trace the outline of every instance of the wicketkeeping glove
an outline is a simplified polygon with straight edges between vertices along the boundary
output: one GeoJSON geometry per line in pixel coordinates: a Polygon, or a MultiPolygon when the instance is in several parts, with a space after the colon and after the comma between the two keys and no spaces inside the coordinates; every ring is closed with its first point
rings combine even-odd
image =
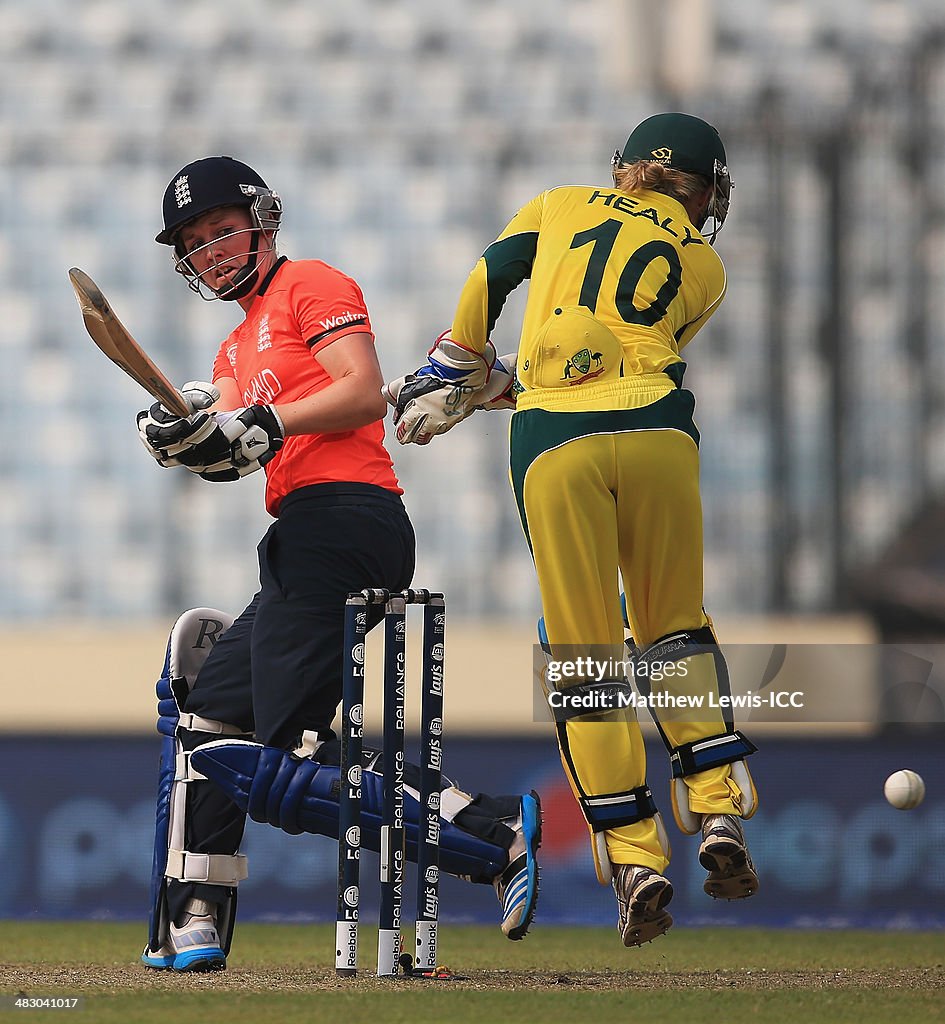
{"type": "Polygon", "coordinates": [[[516,352],[496,358],[492,344],[487,342],[487,357],[493,360],[490,375],[484,385],[473,391],[465,385],[432,384],[435,379],[425,368],[385,384],[382,394],[394,408],[393,419],[398,441],[402,444],[427,444],[433,437],[446,432],[478,409],[510,409],[516,407],[513,391],[516,352]]]}
{"type": "Polygon", "coordinates": [[[464,346],[452,339],[448,331],[444,331],[436,340],[428,353],[427,364],[417,371],[417,377],[428,377],[440,381],[442,385],[462,386],[471,391],[480,390],[486,383],[496,356],[492,342],[486,341],[484,353],[479,353],[464,346]]]}

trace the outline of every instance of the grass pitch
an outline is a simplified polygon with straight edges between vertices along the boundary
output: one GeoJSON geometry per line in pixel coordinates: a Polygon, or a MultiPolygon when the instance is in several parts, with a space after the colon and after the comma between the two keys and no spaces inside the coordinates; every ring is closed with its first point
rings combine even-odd
{"type": "MultiPolygon", "coordinates": [[[[509,943],[494,928],[446,926],[441,931],[440,959],[468,981],[435,982],[374,978],[366,969],[358,979],[339,981],[333,971],[333,926],[241,925],[225,974],[184,975],[146,970],[136,961],[146,930],[136,924],[0,922],[0,1020],[49,1019],[49,1010],[13,1009],[11,996],[82,997],[79,1010],[56,1010],[56,1017],[106,1024],[160,1024],[185,1019],[238,1024],[266,1019],[421,1024],[504,1024],[642,1021],[648,1024],[691,1022],[803,1022],[920,1024],[945,1021],[945,935],[938,932],[796,931],[745,929],[678,929],[639,950],[624,950],[613,928],[539,928],[522,943],[509,943]]],[[[362,929],[361,961],[367,969],[376,953],[376,931],[362,929]]]]}

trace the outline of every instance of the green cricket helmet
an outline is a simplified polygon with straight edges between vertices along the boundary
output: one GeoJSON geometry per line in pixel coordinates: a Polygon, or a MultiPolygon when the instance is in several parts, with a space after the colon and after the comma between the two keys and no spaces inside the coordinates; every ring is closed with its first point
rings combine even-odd
{"type": "Polygon", "coordinates": [[[701,230],[710,217],[714,222],[711,234],[712,242],[725,220],[729,210],[731,189],[735,187],[728,170],[725,148],[717,130],[701,118],[685,113],[671,112],[653,115],[644,120],[632,131],[622,152],[618,150],[614,155],[614,169],[639,161],[653,161],[684,172],[699,174],[713,185],[713,196],[707,208],[703,224],[697,225],[701,230]]]}

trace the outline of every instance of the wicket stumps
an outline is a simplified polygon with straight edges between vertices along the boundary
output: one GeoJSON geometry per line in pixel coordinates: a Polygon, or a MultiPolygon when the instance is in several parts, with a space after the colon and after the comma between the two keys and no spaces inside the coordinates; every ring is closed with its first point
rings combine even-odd
{"type": "Polygon", "coordinates": [[[360,883],[362,752],[365,646],[369,606],[384,605],[383,732],[383,791],[380,842],[380,877],[381,889],[377,965],[377,976],[395,975],[400,955],[405,853],[404,792],[406,664],[406,605],[423,605],[420,741],[419,813],[417,851],[416,969],[422,972],[436,969],[439,888],[439,849],[442,746],[443,668],[445,649],[445,603],[443,594],[411,589],[400,592],[367,589],[348,596],[345,613],[339,808],[339,853],[336,934],[336,972],[344,977],[357,974],[360,883]]]}

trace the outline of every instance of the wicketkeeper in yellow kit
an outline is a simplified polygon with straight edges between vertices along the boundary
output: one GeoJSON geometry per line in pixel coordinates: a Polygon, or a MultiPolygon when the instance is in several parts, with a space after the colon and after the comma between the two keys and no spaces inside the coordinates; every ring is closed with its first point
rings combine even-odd
{"type": "MultiPolygon", "coordinates": [[[[622,579],[637,689],[648,689],[647,668],[673,666],[675,673],[658,684],[677,694],[702,694],[715,708],[685,714],[653,711],[672,761],[672,809],[681,831],[701,835],[699,859],[708,872],[704,891],[725,900],[752,896],[759,886],[740,823],[757,809],[756,792],[744,759],[756,749],[718,705],[729,689],[725,661],[703,606],[703,546],[698,447],[693,395],[681,386],[686,365],[679,354],[715,312],[725,295],[725,270],[712,244],[727,215],[732,184],[722,141],[713,126],[687,113],[662,113],[641,122],[613,161],[614,187],[564,186],[544,191],[521,209],[479,260],[462,291],[451,330],[437,340],[425,367],[385,386],[401,443],[426,443],[479,407],[515,407],[511,423],[511,482],[535,564],[542,599],[545,649],[556,659],[589,649],[621,656],[624,631],[618,576],[622,579]],[[518,352],[498,360],[490,336],[508,294],[526,278],[531,280],[518,352]]],[[[644,743],[633,710],[585,711],[580,698],[556,721],[561,760],[590,829],[598,878],[616,888],[621,938],[628,947],[650,941],[670,928],[669,844],[646,780],[644,743]]],[[[602,680],[563,678],[553,686],[571,699],[631,690],[626,673],[602,680]]]]}

